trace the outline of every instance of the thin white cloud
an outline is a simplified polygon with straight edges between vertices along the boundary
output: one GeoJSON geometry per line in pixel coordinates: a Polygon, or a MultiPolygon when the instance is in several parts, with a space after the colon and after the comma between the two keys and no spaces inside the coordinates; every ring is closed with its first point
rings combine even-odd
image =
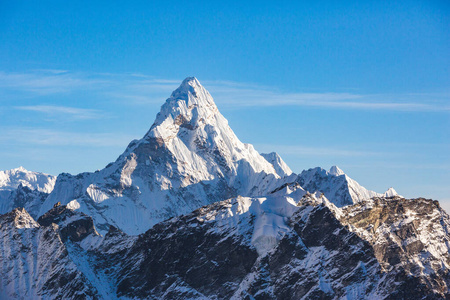
{"type": "Polygon", "coordinates": [[[21,73],[12,73],[0,72],[0,88],[2,89],[9,90],[32,93],[39,95],[53,94],[58,93],[65,93],[75,89],[80,89],[92,83],[92,81],[77,75],[65,72],[58,73],[47,71],[33,71],[35,72],[21,73]]]}
{"type": "Polygon", "coordinates": [[[62,106],[40,105],[35,105],[31,106],[18,106],[14,108],[20,110],[39,112],[54,116],[57,116],[65,118],[80,119],[80,120],[89,119],[103,118],[105,116],[101,111],[93,109],[89,109],[70,107],[62,106]]]}
{"type": "MultiPolygon", "coordinates": [[[[390,163],[382,162],[377,162],[377,167],[382,168],[387,170],[389,169],[418,170],[427,170],[450,171],[450,165],[447,163],[438,163],[440,164],[434,163],[400,163],[396,161],[394,162],[388,162],[390,163]]],[[[347,167],[358,168],[364,169],[373,167],[373,164],[357,163],[359,164],[346,164],[347,167]]],[[[391,153],[392,156],[404,155],[403,153],[395,154],[391,153]]]]}
{"type": "Polygon", "coordinates": [[[137,137],[135,137],[128,135],[113,133],[86,133],[63,131],[49,129],[35,128],[2,128],[2,135],[0,135],[0,143],[4,145],[8,143],[13,143],[30,146],[34,145],[53,146],[79,146],[102,147],[126,147],[130,141],[137,137]]]}
{"type": "Polygon", "coordinates": [[[386,156],[386,153],[377,152],[369,151],[365,151],[342,149],[335,148],[329,147],[310,147],[298,145],[285,145],[263,144],[258,144],[254,147],[263,153],[275,151],[282,155],[309,156],[314,156],[338,157],[336,156],[345,157],[354,157],[356,156],[360,157],[373,156],[386,156]]]}
{"type": "Polygon", "coordinates": [[[219,104],[235,107],[276,106],[298,106],[321,107],[327,108],[377,110],[402,111],[450,111],[447,99],[442,100],[442,97],[434,97],[440,101],[431,101],[430,96],[424,95],[397,95],[375,94],[366,95],[362,94],[326,92],[320,93],[285,93],[269,87],[248,86],[226,82],[215,83],[211,82],[210,86],[207,86],[219,104]],[[396,100],[397,97],[402,100],[396,100]]]}
{"type": "MultiPolygon", "coordinates": [[[[424,93],[386,94],[369,94],[345,92],[283,92],[274,87],[228,81],[210,81],[206,80],[202,83],[211,93],[220,107],[239,107],[302,106],[337,109],[360,110],[410,111],[427,112],[450,112],[449,93],[440,93],[428,94],[424,93]]],[[[143,74],[129,73],[122,74],[106,73],[75,73],[64,70],[35,70],[30,72],[14,73],[0,72],[0,94],[6,91],[24,92],[38,95],[54,94],[90,90],[97,97],[109,97],[124,101],[128,104],[151,105],[162,103],[179,84],[182,79],[172,80],[174,79],[157,78],[143,74]]]]}
{"type": "Polygon", "coordinates": [[[34,72],[38,72],[54,74],[61,74],[70,72],[68,70],[56,69],[36,69],[32,70],[34,72]]]}

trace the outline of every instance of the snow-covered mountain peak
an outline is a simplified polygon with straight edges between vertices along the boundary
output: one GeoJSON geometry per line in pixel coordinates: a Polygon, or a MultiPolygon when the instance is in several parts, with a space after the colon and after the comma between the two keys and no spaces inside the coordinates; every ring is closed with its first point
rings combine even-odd
{"type": "Polygon", "coordinates": [[[389,197],[400,196],[393,187],[391,187],[384,193],[384,197],[389,197]]]}
{"type": "Polygon", "coordinates": [[[166,101],[157,116],[155,121],[147,135],[148,137],[169,139],[178,133],[179,129],[188,129],[192,130],[206,125],[219,126],[220,127],[229,125],[228,123],[219,112],[217,107],[212,97],[209,93],[200,83],[195,77],[187,77],[181,84],[171,95],[166,101]]]}
{"type": "Polygon", "coordinates": [[[25,186],[33,190],[37,190],[40,192],[50,193],[53,189],[56,180],[56,176],[54,176],[38,172],[27,171],[24,167],[20,166],[21,167],[15,168],[10,170],[0,171],[0,190],[9,191],[16,190],[20,185],[25,186]]]}
{"type": "Polygon", "coordinates": [[[258,196],[267,194],[279,186],[281,178],[291,171],[280,158],[273,164],[260,155],[252,145],[241,142],[229,126],[228,122],[218,109],[208,91],[193,77],[184,80],[165,102],[150,129],[142,139],[132,141],[120,157],[104,169],[94,173],[83,173],[76,176],[61,174],[52,193],[41,207],[39,215],[45,214],[58,200],[64,205],[75,199],[80,204],[78,210],[92,216],[100,232],[105,233],[111,224],[129,234],[138,234],[144,232],[159,221],[188,212],[203,205],[237,196],[258,196]],[[278,172],[275,168],[276,163],[283,167],[278,172]]]}
{"type": "MultiPolygon", "coordinates": [[[[221,161],[230,167],[232,172],[235,173],[238,161],[247,161],[253,169],[252,172],[257,173],[264,172],[268,174],[274,174],[278,177],[273,165],[267,161],[249,144],[242,143],[229,126],[228,122],[218,109],[211,95],[200,83],[195,77],[187,77],[166,101],[162,107],[149,131],[142,140],[137,142],[133,149],[138,148],[141,144],[156,143],[160,146],[164,145],[174,156],[176,160],[184,165],[189,169],[193,168],[189,174],[202,173],[215,173],[217,168],[212,166],[221,161]]],[[[212,179],[209,175],[201,180],[208,180],[212,179]]],[[[220,170],[220,176],[225,175],[220,170]]]]}
{"type": "Polygon", "coordinates": [[[185,101],[189,109],[192,105],[193,106],[212,109],[213,110],[217,110],[213,99],[209,93],[200,83],[195,77],[187,77],[180,85],[177,89],[173,91],[170,98],[168,99],[167,103],[174,105],[177,105],[179,100],[185,101]],[[174,99],[176,101],[170,101],[174,99]]]}
{"type": "Polygon", "coordinates": [[[332,166],[329,171],[328,173],[332,175],[337,176],[344,175],[345,173],[337,166],[332,166]]]}
{"type": "Polygon", "coordinates": [[[365,200],[370,199],[373,197],[381,197],[384,195],[367,189],[351,178],[336,166],[327,171],[319,167],[303,171],[299,176],[297,180],[304,189],[311,192],[319,191],[324,193],[327,199],[328,199],[337,206],[340,207],[353,204],[365,200]]]}
{"type": "Polygon", "coordinates": [[[177,89],[173,91],[171,97],[174,98],[185,98],[189,92],[194,95],[195,95],[200,91],[205,89],[195,77],[188,77],[186,78],[185,78],[177,89]]]}

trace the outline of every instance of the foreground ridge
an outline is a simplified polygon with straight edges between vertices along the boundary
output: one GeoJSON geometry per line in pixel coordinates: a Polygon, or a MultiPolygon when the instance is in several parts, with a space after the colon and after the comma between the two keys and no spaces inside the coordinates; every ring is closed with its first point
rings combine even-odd
{"type": "Polygon", "coordinates": [[[129,236],[112,226],[104,237],[97,234],[91,218],[64,205],[53,208],[36,222],[22,208],[0,216],[2,240],[14,247],[14,236],[20,236],[21,247],[32,249],[35,242],[46,243],[47,250],[38,252],[19,250],[26,259],[22,261],[19,256],[2,251],[2,260],[9,263],[2,265],[1,292],[14,300],[22,289],[27,289],[27,295],[52,299],[64,296],[82,295],[91,299],[231,299],[285,299],[316,298],[339,299],[352,297],[386,299],[443,299],[448,295],[449,273],[449,217],[435,201],[423,199],[377,198],[340,209],[318,194],[311,194],[298,187],[290,186],[287,192],[279,192],[267,198],[238,197],[204,206],[190,213],[160,223],[140,236],[129,236]],[[14,276],[11,272],[23,272],[28,269],[26,275],[39,279],[40,284],[28,290],[21,276],[14,276]],[[49,251],[62,251],[57,261],[50,258],[49,251]],[[9,268],[21,260],[21,270],[9,268]],[[36,269],[33,265],[46,260],[47,264],[36,269]],[[377,219],[376,228],[365,226],[377,219]],[[48,271],[55,275],[42,277],[48,271]],[[386,230],[395,224],[396,230],[386,230]]]}

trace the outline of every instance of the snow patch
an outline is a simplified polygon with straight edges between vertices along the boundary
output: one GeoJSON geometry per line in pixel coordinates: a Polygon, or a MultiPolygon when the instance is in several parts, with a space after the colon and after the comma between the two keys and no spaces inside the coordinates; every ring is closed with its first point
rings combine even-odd
{"type": "Polygon", "coordinates": [[[80,208],[80,205],[77,200],[73,200],[69,202],[66,207],[71,210],[76,210],[80,208]]]}

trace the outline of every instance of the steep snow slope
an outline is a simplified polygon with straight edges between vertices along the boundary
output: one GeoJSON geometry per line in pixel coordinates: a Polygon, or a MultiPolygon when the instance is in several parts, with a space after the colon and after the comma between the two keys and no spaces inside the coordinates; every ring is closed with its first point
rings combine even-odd
{"type": "Polygon", "coordinates": [[[347,175],[340,169],[336,166],[332,166],[329,172],[319,167],[303,171],[297,178],[297,182],[306,190],[310,192],[320,191],[333,203],[337,206],[341,207],[352,204],[375,197],[389,196],[390,197],[398,195],[394,189],[390,188],[386,193],[382,194],[368,190],[347,175]]]}
{"type": "MultiPolygon", "coordinates": [[[[162,107],[149,131],[142,139],[132,141],[122,155],[113,163],[97,173],[83,173],[76,176],[61,174],[58,178],[54,189],[40,210],[40,214],[44,213],[58,201],[66,204],[75,198],[80,204],[80,210],[93,217],[99,231],[105,233],[111,224],[129,234],[142,233],[156,223],[165,219],[191,211],[203,205],[239,195],[246,196],[263,195],[274,189],[281,179],[274,166],[261,156],[251,145],[242,143],[228,125],[227,121],[219,112],[211,96],[195,78],[186,78],[162,107]]],[[[284,165],[284,172],[288,171],[284,165]]]]}
{"type": "Polygon", "coordinates": [[[46,174],[37,172],[28,171],[22,167],[18,168],[4,171],[0,171],[0,215],[8,212],[17,207],[25,207],[32,216],[36,217],[44,200],[53,189],[57,177],[46,174]]]}

